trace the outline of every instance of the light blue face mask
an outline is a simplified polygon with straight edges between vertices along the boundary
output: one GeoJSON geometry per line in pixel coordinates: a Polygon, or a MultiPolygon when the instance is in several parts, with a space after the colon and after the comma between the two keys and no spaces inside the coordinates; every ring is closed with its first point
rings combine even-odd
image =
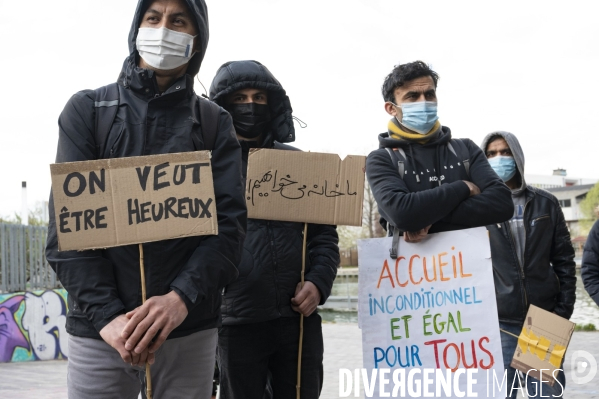
{"type": "Polygon", "coordinates": [[[516,172],[516,166],[515,161],[513,157],[505,156],[496,156],[488,160],[492,168],[503,181],[506,182],[512,179],[516,172]]]}
{"type": "Polygon", "coordinates": [[[400,122],[409,129],[423,135],[429,133],[437,121],[438,120],[437,111],[437,102],[429,101],[420,101],[422,102],[404,103],[400,105],[394,105],[402,110],[402,119],[400,122]]]}

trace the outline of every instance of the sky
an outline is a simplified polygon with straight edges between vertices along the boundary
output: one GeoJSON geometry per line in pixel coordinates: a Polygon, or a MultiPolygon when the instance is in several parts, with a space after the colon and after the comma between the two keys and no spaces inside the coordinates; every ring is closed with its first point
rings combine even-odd
{"type": "MultiPolygon", "coordinates": [[[[517,1],[293,0],[207,0],[210,25],[209,46],[198,77],[207,90],[218,67],[229,60],[255,59],[266,65],[282,84],[290,98],[295,115],[309,125],[303,130],[296,124],[296,146],[306,151],[366,155],[378,146],[377,134],[385,131],[389,116],[385,113],[380,88],[384,78],[395,65],[421,59],[441,75],[437,91],[441,124],[450,127],[454,138],[469,138],[479,145],[486,134],[500,129],[517,134],[525,153],[527,174],[551,174],[553,169],[564,168],[571,177],[599,178],[597,165],[598,130],[592,116],[598,108],[599,30],[592,1],[517,1]]],[[[137,0],[44,0],[16,1],[0,0],[0,28],[2,93],[0,97],[0,216],[12,215],[21,208],[21,181],[27,181],[29,209],[47,198],[50,190],[50,163],[54,161],[58,134],[57,119],[69,97],[81,89],[93,89],[115,81],[128,52],[127,39],[137,0]]],[[[196,93],[205,91],[196,81],[196,93]]]]}

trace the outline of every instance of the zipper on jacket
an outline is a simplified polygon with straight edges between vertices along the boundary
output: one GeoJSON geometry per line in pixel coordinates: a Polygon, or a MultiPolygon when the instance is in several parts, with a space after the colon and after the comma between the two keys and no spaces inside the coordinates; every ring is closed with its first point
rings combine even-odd
{"type": "Polygon", "coordinates": [[[273,261],[273,275],[275,287],[276,307],[277,312],[279,316],[281,316],[280,307],[279,287],[277,275],[278,271],[278,266],[276,253],[275,249],[274,238],[274,234],[272,230],[271,221],[266,221],[268,231],[272,257],[273,261]]]}
{"type": "MultiPolygon", "coordinates": [[[[518,257],[518,253],[514,253],[514,256],[515,259],[519,268],[521,290],[523,294],[524,304],[524,309],[528,309],[528,299],[526,291],[526,283],[525,279],[526,279],[523,266],[518,257]]],[[[505,226],[504,231],[511,241],[512,247],[514,252],[516,251],[515,239],[514,238],[509,227],[508,222],[504,222],[505,226]]]]}
{"type": "Polygon", "coordinates": [[[532,219],[531,226],[531,227],[535,227],[533,226],[540,220],[547,218],[549,218],[549,215],[546,215],[539,217],[533,220],[532,219]]]}
{"type": "MultiPolygon", "coordinates": [[[[521,276],[523,281],[527,277],[524,273],[524,267],[518,256],[517,252],[515,257],[518,264],[518,268],[520,269],[520,278],[521,276]]],[[[516,240],[513,235],[511,229],[506,228],[505,231],[510,237],[510,240],[512,240],[512,248],[514,248],[514,252],[516,252],[518,247],[516,245],[516,240]]],[[[522,252],[523,256],[524,254],[524,249],[522,252]]]]}
{"type": "MultiPolygon", "coordinates": [[[[526,310],[528,307],[528,299],[526,289],[526,277],[523,264],[525,260],[526,248],[526,242],[525,240],[523,251],[523,259],[521,262],[516,252],[515,254],[515,259],[519,267],[520,274],[521,278],[522,290],[524,297],[524,305],[526,310]]],[[[508,222],[504,222],[505,228],[505,234],[510,238],[513,250],[516,251],[515,239],[514,238],[510,228],[508,222]]],[[[523,212],[523,221],[526,213],[526,209],[531,200],[530,198],[526,203],[523,212]]],[[[524,229],[526,238],[527,234],[526,227],[526,223],[523,222],[524,229]]],[[[498,228],[501,229],[500,225],[498,223],[498,228]]]]}
{"type": "MultiPolygon", "coordinates": [[[[514,237],[511,231],[511,230],[507,224],[509,222],[505,222],[506,224],[506,228],[504,229],[509,238],[510,238],[513,250],[516,252],[517,248],[516,246],[514,237]]],[[[517,253],[515,253],[515,258],[519,268],[521,279],[524,280],[526,276],[525,275],[524,269],[522,264],[519,258],[517,253]]]]}
{"type": "MultiPolygon", "coordinates": [[[[523,256],[522,263],[520,261],[519,262],[521,268],[524,286],[525,305],[527,310],[529,304],[527,296],[525,278],[524,269],[524,265],[522,264],[523,262],[524,264],[526,259],[526,255],[527,237],[527,231],[526,227],[527,223],[523,223],[525,234],[525,241],[523,249],[523,256]]],[[[532,200],[533,199],[528,199],[526,203],[524,208],[522,218],[523,216],[523,221],[525,221],[526,209],[528,205],[532,200]]]]}

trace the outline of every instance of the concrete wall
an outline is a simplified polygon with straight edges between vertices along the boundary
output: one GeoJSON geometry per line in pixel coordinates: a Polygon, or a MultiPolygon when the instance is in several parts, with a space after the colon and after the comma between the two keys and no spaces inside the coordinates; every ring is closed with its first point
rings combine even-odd
{"type": "Polygon", "coordinates": [[[53,290],[0,294],[0,362],[14,362],[40,360],[66,359],[68,355],[68,338],[65,327],[67,308],[67,292],[63,289],[55,289],[53,290]]]}

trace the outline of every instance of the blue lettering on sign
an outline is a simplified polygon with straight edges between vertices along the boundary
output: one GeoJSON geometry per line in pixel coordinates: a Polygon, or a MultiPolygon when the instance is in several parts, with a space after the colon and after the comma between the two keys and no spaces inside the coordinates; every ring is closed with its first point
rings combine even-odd
{"type": "Polygon", "coordinates": [[[446,306],[450,304],[461,304],[470,305],[482,303],[483,301],[477,298],[475,286],[461,287],[454,289],[439,291],[427,291],[415,292],[408,294],[391,295],[375,297],[369,293],[369,313],[371,317],[377,314],[392,314],[403,311],[412,310],[435,308],[446,306]]]}

